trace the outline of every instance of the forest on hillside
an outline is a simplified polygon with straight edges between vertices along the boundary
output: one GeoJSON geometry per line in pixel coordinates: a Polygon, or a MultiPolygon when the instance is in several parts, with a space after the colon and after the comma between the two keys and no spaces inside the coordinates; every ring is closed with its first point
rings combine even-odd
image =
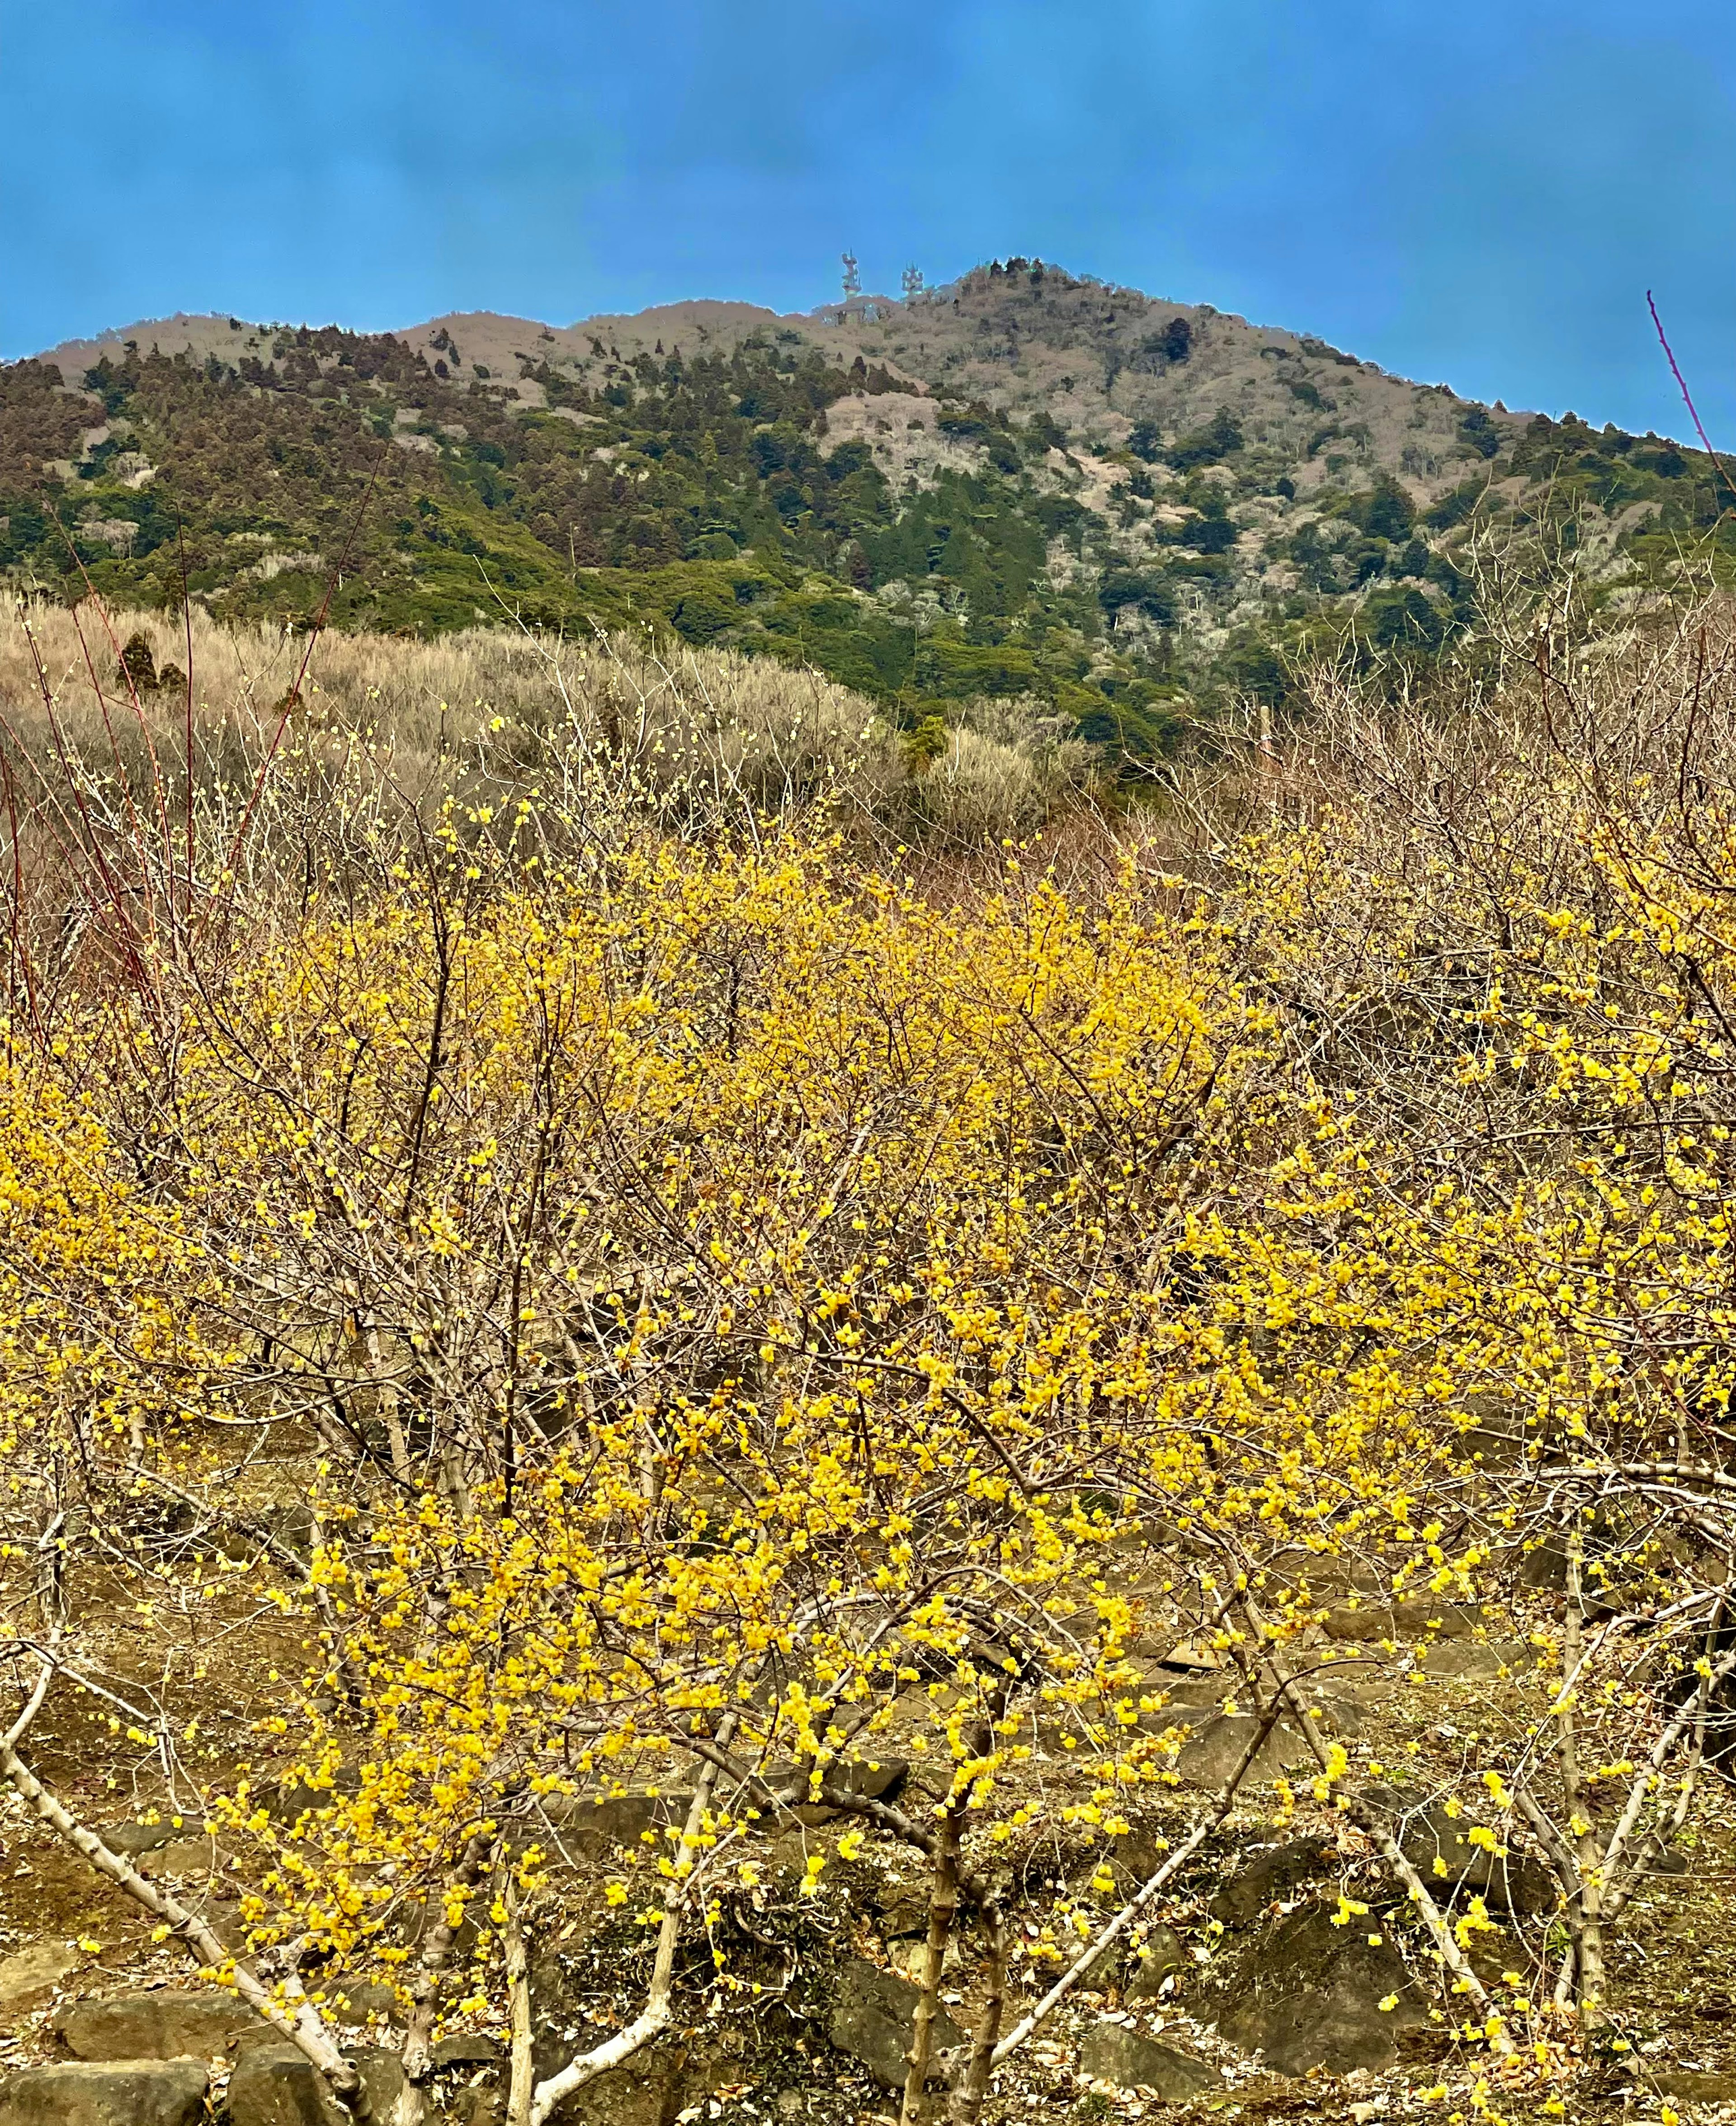
{"type": "MultiPolygon", "coordinates": [[[[1285,369],[1278,427],[1230,376],[1196,388],[1226,328],[1177,318],[1128,349],[1080,338],[1110,330],[1082,309],[1054,326],[1121,391],[1130,375],[1217,399],[1198,420],[1122,419],[1106,433],[1071,432],[1042,407],[1008,409],[1006,392],[952,395],[946,355],[927,384],[859,354],[848,363],[790,327],[751,333],[729,347],[619,349],[594,337],[582,363],[533,343],[505,380],[446,343],[417,352],[397,336],[259,328],[234,361],[126,349],[72,382],[45,361],[0,368],[0,568],[16,585],[171,611],[188,594],[215,617],[303,626],[326,607],[333,626],[427,635],[497,620],[570,631],[645,623],[665,640],[768,654],[866,693],[913,730],[974,699],[1031,697],[1115,757],[1157,758],[1186,721],[1250,697],[1281,706],[1301,669],[1328,655],[1419,669],[1474,651],[1471,584],[1485,540],[1529,540],[1553,566],[1572,551],[1585,590],[1615,612],[1663,583],[1726,568],[1725,487],[1710,460],[1663,440],[1539,418],[1523,428],[1460,402],[1427,460],[1388,446],[1319,385],[1285,369]]],[[[1089,286],[1021,261],[965,278],[951,308],[1016,339],[1019,306],[1090,295],[1089,286]]],[[[1357,378],[1359,365],[1304,340],[1314,368],[1357,378]]],[[[1408,386],[1427,418],[1436,399],[1408,386]]]]}

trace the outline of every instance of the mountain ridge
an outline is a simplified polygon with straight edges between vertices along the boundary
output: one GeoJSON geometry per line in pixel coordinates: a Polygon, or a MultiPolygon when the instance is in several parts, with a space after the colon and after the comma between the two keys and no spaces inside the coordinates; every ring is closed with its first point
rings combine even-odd
{"type": "Polygon", "coordinates": [[[1467,524],[1498,519],[1523,527],[1570,503],[1585,577],[1617,600],[1701,534],[1720,538],[1725,496],[1710,463],[1667,440],[1513,412],[1401,379],[1314,338],[1012,258],[902,301],[870,294],[795,314],[709,299],[554,326],[484,312],[457,313],[380,335],[182,314],[73,343],[0,371],[0,570],[156,602],[191,592],[224,617],[305,617],[346,546],[346,513],[377,505],[333,613],[337,623],[438,631],[509,609],[550,626],[645,620],[680,635],[812,662],[918,723],[965,695],[1035,693],[1102,741],[1149,751],[1174,720],[1234,692],[1278,698],[1300,643],[1342,638],[1357,654],[1433,657],[1468,625],[1467,524]]]}
{"type": "MultiPolygon", "coordinates": [[[[897,350],[899,327],[920,331],[938,300],[955,300],[971,276],[926,291],[914,301],[874,293],[789,313],[734,299],[696,298],[649,306],[634,313],[594,313],[563,325],[507,313],[456,310],[389,329],[389,335],[432,361],[439,358],[444,341],[458,337],[492,369],[521,355],[543,359],[550,343],[568,355],[582,355],[582,343],[606,336],[628,358],[688,333],[705,345],[732,346],[756,333],[792,329],[855,354],[873,346],[882,359],[897,350]]],[[[120,361],[129,341],[196,356],[235,359],[257,343],[260,334],[323,328],[281,322],[252,325],[222,313],[209,312],[141,320],[90,336],[72,338],[30,358],[57,364],[72,382],[102,357],[120,361]]],[[[1526,424],[1535,414],[1466,397],[1444,383],[1422,385],[1363,358],[1347,355],[1313,334],[1258,324],[1206,304],[1191,305],[1087,279],[1076,284],[1082,291],[1153,313],[1186,317],[1195,328],[1207,320],[1304,359],[1313,357],[1411,390],[1436,392],[1464,406],[1480,404],[1499,419],[1526,424]]]]}

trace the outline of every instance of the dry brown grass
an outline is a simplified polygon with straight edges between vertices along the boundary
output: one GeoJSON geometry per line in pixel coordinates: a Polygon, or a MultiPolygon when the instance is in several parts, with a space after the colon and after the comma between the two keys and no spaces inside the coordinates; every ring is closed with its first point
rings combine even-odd
{"type": "MultiPolygon", "coordinates": [[[[1088,786],[1094,756],[1032,702],[984,702],[963,706],[945,753],[930,766],[913,765],[878,704],[818,674],[719,650],[663,650],[645,636],[620,634],[581,642],[505,627],[476,628],[430,641],[328,633],[314,644],[298,700],[290,700],[309,650],[305,635],[263,626],[225,628],[195,610],[191,644],[195,782],[204,810],[225,819],[267,758],[276,776],[368,785],[372,801],[418,810],[453,791],[470,805],[526,787],[578,802],[604,782],[685,824],[744,810],[781,815],[822,802],[862,829],[968,848],[1033,831],[1078,801],[1088,786]]],[[[54,606],[20,606],[0,621],[0,704],[16,749],[58,782],[38,657],[68,751],[92,777],[149,775],[147,733],[166,779],[181,788],[187,703],[179,687],[142,696],[137,710],[118,669],[117,648],[142,635],[158,669],[189,663],[184,624],[162,613],[122,612],[106,619],[89,603],[73,613],[54,606]]]]}

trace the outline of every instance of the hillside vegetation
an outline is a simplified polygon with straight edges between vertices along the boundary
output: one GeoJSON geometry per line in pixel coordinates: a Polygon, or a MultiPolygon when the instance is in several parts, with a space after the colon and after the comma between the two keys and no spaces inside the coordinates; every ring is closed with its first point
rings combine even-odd
{"type": "Polygon", "coordinates": [[[336,626],[430,635],[516,614],[542,629],[651,622],[665,637],[808,665],[875,700],[908,729],[974,697],[1033,695],[1110,752],[1155,756],[1191,715],[1242,695],[1283,702],[1300,668],[1329,651],[1432,665],[1464,642],[1479,537],[1519,534],[1573,549],[1582,578],[1611,611],[1724,552],[1724,492],[1710,461],[1663,439],[1512,415],[1387,376],[1317,341],[1012,260],[900,305],[875,298],[797,318],[703,303],[561,328],[479,315],[384,336],[182,319],[0,370],[0,564],[17,582],[73,595],[84,573],[114,602],[173,607],[186,588],[218,617],[306,621],[331,586],[336,626]]]}
{"type": "MultiPolygon", "coordinates": [[[[87,604],[92,697],[72,617],[24,612],[7,683],[46,677],[35,725],[7,711],[0,875],[0,1770],[11,1810],[0,1916],[41,1988],[0,2103],[45,2104],[116,2059],[197,2116],[214,2056],[231,2126],[261,2126],[293,2087],[361,2121],[705,2117],[919,2119],[1135,2115],[1143,2096],[1371,2116],[1425,2101],[1465,2119],[1644,2114],[1730,2093],[1728,1930],[1715,1925],[1736,1680],[1730,1047],[1736,1017],[1736,638],[1724,608],[1490,643],[1482,665],[1402,696],[1351,662],[1315,671],[1296,738],[1178,761],[1158,803],[1111,825],[1048,795],[1026,839],[904,843],[929,778],[853,697],[714,648],[672,665],[634,638],[584,654],[522,635],[320,647],[317,696],[263,631],[197,629],[192,710],[154,687],[174,636],[108,637],[87,604]],[[177,2015],[209,2039],[197,2062],[140,2060],[177,2015]],[[62,2002],[196,1968],[207,1991],[62,2002]]],[[[1008,710],[999,745],[1012,784],[1042,742],[1008,710]]]]}

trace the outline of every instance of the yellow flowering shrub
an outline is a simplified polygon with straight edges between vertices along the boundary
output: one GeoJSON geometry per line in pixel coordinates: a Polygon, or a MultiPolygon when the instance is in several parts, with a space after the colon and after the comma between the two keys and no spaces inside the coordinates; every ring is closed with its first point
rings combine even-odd
{"type": "MultiPolygon", "coordinates": [[[[1280,1787],[1281,1824],[1309,1805],[1393,1873],[1504,2074],[1531,2072],[1465,1950],[1494,1924],[1503,1867],[1543,1870],[1572,1938],[1555,1991],[1590,2020],[1602,1997],[1602,1941],[1649,1859],[1681,1829],[1728,1679],[1721,1592],[1729,1555],[1729,1051],[1736,1007],[1736,807],[1682,798],[1701,741],[1678,731],[1682,774],[1594,772],[1549,730],[1371,727],[1352,719],[1259,790],[1263,816],[1159,870],[1135,838],[1065,885],[1015,855],[925,891],[795,821],[679,839],[619,819],[567,843],[465,837],[451,806],[376,864],[248,904],[203,958],[200,932],[13,1030],[0,1073],[0,1381],[7,1616],[40,1703],[92,1687],[125,1617],[130,1663],[112,1716],[167,1804],[219,1825],[248,1883],[247,1923],[293,2017],[304,1983],[388,1974],[411,1996],[410,2066],[448,2015],[522,2021],[526,1963],[608,1828],[601,1908],[659,1935],[647,2011],[620,2039],[512,2100],[531,2119],[663,2026],[675,1931],[705,1931],[716,1984],[736,1982],[720,1897],[761,1893],[794,1810],[821,1803],[849,1818],[840,1864],[873,1831],[921,1856],[934,1897],[914,2087],[955,1910],[988,1973],[955,2115],[974,2119],[993,2066],[1131,1925],[1243,1793],[1281,1717],[1314,1761],[1280,1787]],[[1416,1790],[1316,1716],[1328,1654],[1427,1679],[1441,1622],[1488,1652],[1502,1688],[1446,1793],[1416,1790]],[[1131,1816],[1174,1825],[1180,1746],[1210,1722],[1242,1753],[1137,1894],[1111,1912],[1131,1816]],[[1002,1869],[1039,1830],[1079,1848],[1080,1865],[1012,1951],[1002,1869]],[[1177,1706],[1153,1657],[1173,1648],[1223,1675],[1219,1706],[1177,1706]],[[1046,1963],[1057,1987],[1003,2030],[1016,1986],[1046,1963]],[[1323,1618],[1375,1609],[1352,1651],[1322,1641],[1323,1618]]],[[[5,1764],[27,1786],[27,1704],[5,1764]]]]}

